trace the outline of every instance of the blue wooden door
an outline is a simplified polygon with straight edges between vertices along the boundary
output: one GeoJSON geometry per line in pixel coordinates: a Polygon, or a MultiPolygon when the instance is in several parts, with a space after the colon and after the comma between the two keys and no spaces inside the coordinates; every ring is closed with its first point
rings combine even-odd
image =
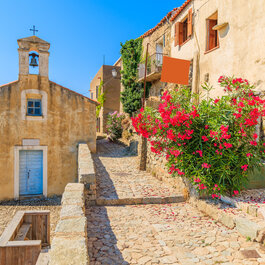
{"type": "Polygon", "coordinates": [[[21,150],[19,153],[19,181],[20,179],[19,188],[19,194],[22,195],[36,195],[43,194],[43,151],[35,150],[21,150]]]}

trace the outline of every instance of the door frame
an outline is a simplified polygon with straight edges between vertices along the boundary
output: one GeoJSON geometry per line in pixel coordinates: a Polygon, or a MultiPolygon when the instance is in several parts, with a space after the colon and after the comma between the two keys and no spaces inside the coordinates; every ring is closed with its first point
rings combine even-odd
{"type": "Polygon", "coordinates": [[[47,196],[47,155],[48,147],[46,146],[15,146],[14,149],[14,197],[15,199],[19,199],[19,185],[20,181],[19,176],[19,161],[20,163],[19,151],[24,150],[34,150],[43,151],[43,194],[46,198],[47,196]]]}

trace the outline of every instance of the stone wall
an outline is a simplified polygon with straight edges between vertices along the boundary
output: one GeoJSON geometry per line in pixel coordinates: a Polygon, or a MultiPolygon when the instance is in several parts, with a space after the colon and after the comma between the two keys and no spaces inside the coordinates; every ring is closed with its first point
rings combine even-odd
{"type": "Polygon", "coordinates": [[[96,198],[96,180],[94,164],[90,151],[87,144],[79,144],[78,149],[78,182],[84,184],[86,189],[86,198],[89,204],[95,204],[96,198]]]}
{"type": "Polygon", "coordinates": [[[197,193],[186,178],[180,177],[172,177],[168,172],[166,165],[166,161],[165,157],[152,153],[150,149],[151,147],[150,143],[146,139],[143,141],[142,137],[138,135],[135,135],[133,140],[134,144],[137,143],[138,165],[139,169],[144,171],[145,170],[153,175],[152,176],[160,180],[169,184],[174,188],[186,198],[190,197],[190,196],[194,197],[198,197],[197,193]]]}
{"type": "Polygon", "coordinates": [[[50,265],[77,265],[88,265],[89,263],[87,236],[87,220],[85,216],[85,201],[84,184],[78,183],[69,183],[66,187],[62,199],[62,207],[60,215],[60,219],[56,227],[55,231],[55,235],[52,242],[51,246],[50,255],[50,265]]]}
{"type": "Polygon", "coordinates": [[[186,198],[190,196],[195,194],[188,182],[185,178],[179,177],[173,177],[169,174],[166,166],[166,162],[167,162],[164,156],[160,156],[150,151],[151,146],[149,142],[147,142],[147,149],[146,166],[146,170],[150,173],[155,177],[160,180],[168,183],[173,187],[179,192],[183,194],[186,198]]]}

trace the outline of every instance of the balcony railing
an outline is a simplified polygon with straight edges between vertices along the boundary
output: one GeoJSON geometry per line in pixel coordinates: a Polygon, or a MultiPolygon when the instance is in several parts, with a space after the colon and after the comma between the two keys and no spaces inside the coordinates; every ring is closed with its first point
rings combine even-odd
{"type": "MultiPolygon", "coordinates": [[[[161,74],[163,61],[163,56],[166,54],[160,53],[156,53],[148,57],[147,62],[147,81],[152,81],[160,78],[161,74]]],[[[141,81],[144,79],[145,69],[145,63],[140,63],[138,69],[138,80],[141,81]]]]}

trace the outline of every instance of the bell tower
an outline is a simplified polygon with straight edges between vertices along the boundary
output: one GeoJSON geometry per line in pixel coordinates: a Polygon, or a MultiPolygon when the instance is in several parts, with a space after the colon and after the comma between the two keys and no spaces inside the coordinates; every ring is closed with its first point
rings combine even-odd
{"type": "Polygon", "coordinates": [[[41,76],[48,77],[49,63],[49,53],[50,43],[47,42],[41,39],[34,35],[34,36],[29,37],[20,39],[17,40],[19,48],[18,47],[19,59],[19,76],[23,75],[27,75],[30,74],[30,68],[34,67],[32,68],[38,67],[38,73],[33,73],[41,76]]]}

